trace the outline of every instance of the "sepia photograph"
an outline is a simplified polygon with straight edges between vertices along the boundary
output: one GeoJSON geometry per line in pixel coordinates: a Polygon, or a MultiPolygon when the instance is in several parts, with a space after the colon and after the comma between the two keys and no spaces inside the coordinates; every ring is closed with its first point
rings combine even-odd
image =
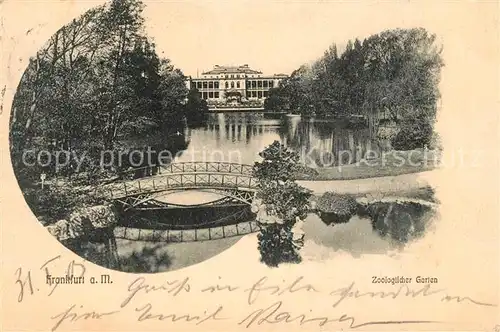
{"type": "MultiPolygon", "coordinates": [[[[417,180],[418,173],[438,168],[441,148],[434,126],[440,103],[439,87],[442,46],[435,34],[423,28],[382,30],[360,39],[333,40],[314,58],[282,58],[283,65],[274,68],[269,60],[247,64],[243,54],[220,56],[214,43],[199,54],[201,68],[184,67],[168,54],[168,45],[162,45],[162,34],[148,33],[144,2],[137,0],[112,1],[89,11],[58,30],[30,61],[17,90],[10,122],[10,142],[13,167],[28,206],[50,234],[76,253],[97,264],[122,271],[142,273],[163,272],[197,263],[227,249],[242,237],[255,232],[262,263],[272,266],[301,262],[303,252],[314,258],[315,250],[348,250],[355,256],[364,253],[384,254],[391,247],[403,250],[406,244],[425,235],[436,217],[437,200],[430,185],[417,180]]],[[[225,32],[230,40],[238,39],[238,33],[225,32]]]]}
{"type": "Polygon", "coordinates": [[[479,32],[499,36],[491,4],[366,2],[187,1],[105,0],[64,4],[45,2],[54,9],[52,22],[43,1],[0,3],[7,12],[20,12],[20,20],[1,14],[4,28],[1,96],[2,140],[2,223],[8,225],[2,237],[7,252],[19,252],[7,257],[4,273],[20,306],[46,292],[50,317],[43,317],[43,327],[55,330],[167,329],[198,330],[194,325],[215,330],[264,329],[313,331],[326,329],[419,330],[450,330],[452,325],[462,330],[498,331],[498,224],[498,110],[491,104],[498,95],[494,67],[498,68],[498,43],[482,41],[479,32]],[[44,14],[45,21],[29,23],[37,11],[44,14]],[[479,27],[481,13],[492,13],[479,27]]]}

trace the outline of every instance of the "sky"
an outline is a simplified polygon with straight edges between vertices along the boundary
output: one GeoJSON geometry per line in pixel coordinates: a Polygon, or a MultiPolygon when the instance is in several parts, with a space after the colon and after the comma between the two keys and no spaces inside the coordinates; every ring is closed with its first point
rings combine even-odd
{"type": "Polygon", "coordinates": [[[231,1],[147,1],[144,14],[146,19],[147,32],[156,42],[157,50],[160,55],[171,59],[174,65],[182,70],[184,74],[193,76],[210,69],[215,65],[247,65],[266,74],[290,73],[304,63],[309,63],[321,57],[326,49],[335,42],[341,50],[349,39],[364,38],[389,28],[404,27],[414,27],[419,15],[426,15],[424,10],[415,15],[414,7],[402,2],[397,5],[400,15],[390,17],[395,5],[391,3],[391,12],[384,3],[356,2],[323,1],[313,2],[254,1],[234,0],[231,1]],[[412,17],[411,21],[404,19],[408,15],[412,17]]]}
{"type": "MultiPolygon", "coordinates": [[[[441,6],[435,1],[422,1],[314,0],[142,0],[145,4],[144,16],[147,34],[155,40],[159,56],[168,58],[187,75],[195,76],[199,73],[212,69],[214,65],[247,65],[266,74],[289,74],[303,64],[312,62],[322,56],[334,42],[340,50],[344,48],[348,40],[356,38],[362,39],[387,29],[422,27],[438,35],[439,40],[443,34],[449,36],[452,26],[445,18],[452,14],[453,5],[441,6]]],[[[72,1],[69,6],[53,6],[51,19],[43,25],[43,29],[32,31],[29,35],[43,41],[59,28],[92,7],[104,4],[108,0],[72,1]]],[[[11,22],[29,21],[33,14],[45,10],[46,1],[9,1],[6,6],[14,7],[17,15],[11,22]]],[[[26,32],[22,25],[10,24],[13,35],[25,36],[26,32]]],[[[456,11],[472,11],[478,7],[457,6],[456,11]]],[[[455,43],[460,49],[462,41],[449,39],[447,43],[455,43]]],[[[33,45],[33,54],[38,49],[33,45]]]]}

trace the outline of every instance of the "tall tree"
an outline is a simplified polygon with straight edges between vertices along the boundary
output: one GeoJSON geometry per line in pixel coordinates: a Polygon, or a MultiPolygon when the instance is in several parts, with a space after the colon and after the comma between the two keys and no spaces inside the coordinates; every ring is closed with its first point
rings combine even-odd
{"type": "Polygon", "coordinates": [[[193,87],[189,92],[187,96],[187,99],[185,107],[186,111],[186,117],[190,125],[198,125],[203,123],[209,111],[207,103],[203,98],[202,100],[200,93],[197,89],[193,87]]]}
{"type": "Polygon", "coordinates": [[[436,43],[436,37],[420,27],[413,29],[394,29],[375,34],[362,41],[357,39],[348,41],[346,48],[339,56],[335,43],[312,66],[302,66],[297,70],[275,90],[271,91],[270,100],[267,105],[279,110],[286,105],[292,109],[306,115],[313,113],[321,117],[345,117],[364,114],[368,119],[372,139],[376,137],[381,118],[399,123],[403,128],[401,136],[419,137],[419,146],[424,142],[435,119],[437,101],[439,97],[438,85],[440,72],[442,66],[441,49],[436,43]],[[412,130],[421,131],[417,136],[405,135],[412,130]]]}
{"type": "MultiPolygon", "coordinates": [[[[23,153],[30,149],[47,150],[56,153],[73,151],[92,154],[90,165],[98,161],[99,151],[104,147],[110,149],[129,130],[152,125],[160,126],[164,121],[172,121],[173,115],[183,116],[182,104],[187,93],[182,72],[172,66],[168,59],[160,59],[156,53],[155,46],[143,32],[142,4],[139,0],[116,0],[92,10],[57,31],[31,61],[21,80],[14,102],[10,130],[12,158],[18,171],[23,160],[23,153]]],[[[23,168],[35,175],[43,171],[35,167],[23,168]]],[[[55,171],[53,165],[47,165],[48,169],[55,171]]]]}

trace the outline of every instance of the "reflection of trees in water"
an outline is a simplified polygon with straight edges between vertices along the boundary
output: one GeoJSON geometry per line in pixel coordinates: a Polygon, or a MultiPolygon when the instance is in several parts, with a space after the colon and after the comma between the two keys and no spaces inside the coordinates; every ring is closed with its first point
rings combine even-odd
{"type": "Polygon", "coordinates": [[[141,250],[137,251],[134,250],[131,254],[120,258],[121,271],[135,273],[154,273],[162,271],[171,266],[172,262],[172,258],[165,252],[161,252],[161,249],[166,245],[162,244],[155,244],[149,247],[145,246],[141,250]]]}
{"type": "Polygon", "coordinates": [[[300,151],[301,147],[303,146],[304,138],[308,139],[305,134],[303,126],[299,119],[295,118],[285,118],[281,120],[281,124],[278,131],[283,144],[287,147],[296,151],[300,151]]]}
{"type": "MultiPolygon", "coordinates": [[[[217,142],[223,141],[234,142],[244,142],[248,145],[253,137],[260,136],[265,133],[277,133],[280,135],[281,124],[276,120],[265,119],[262,113],[220,113],[216,114],[211,114],[204,130],[213,133],[217,142]]],[[[254,153],[257,154],[259,150],[254,153]]]]}
{"type": "MultiPolygon", "coordinates": [[[[346,124],[335,121],[326,121],[311,119],[302,119],[297,117],[267,118],[261,113],[219,113],[209,115],[203,131],[213,133],[213,135],[203,136],[216,141],[218,146],[224,146],[224,142],[241,142],[250,145],[251,140],[260,140],[261,135],[276,134],[285,146],[297,152],[302,156],[304,162],[312,161],[316,166],[334,166],[340,163],[344,164],[353,163],[360,160],[371,147],[368,130],[364,128],[346,128],[346,124]]],[[[259,151],[247,151],[256,155],[259,151]]]]}
{"type": "Polygon", "coordinates": [[[431,219],[434,215],[434,211],[430,207],[413,202],[397,203],[376,202],[371,204],[365,209],[359,215],[371,217],[373,228],[383,237],[387,236],[396,241],[404,244],[413,239],[421,237],[427,228],[431,219]]]}
{"type": "Polygon", "coordinates": [[[281,136],[287,146],[307,157],[306,163],[311,162],[320,167],[325,166],[343,165],[356,162],[363,158],[369,148],[368,130],[364,129],[351,129],[343,127],[339,124],[332,121],[302,121],[296,124],[286,120],[282,128],[282,132],[281,136]]]}
{"type": "MultiPolygon", "coordinates": [[[[372,229],[383,238],[394,240],[397,244],[403,245],[415,239],[422,237],[428,229],[432,219],[435,215],[435,211],[431,207],[413,202],[375,202],[368,205],[358,204],[356,216],[362,218],[369,218],[371,221],[372,229]]],[[[347,214],[343,216],[333,213],[321,213],[320,218],[326,225],[333,226],[337,224],[353,222],[353,219],[347,214]]]]}
{"type": "Polygon", "coordinates": [[[112,269],[120,269],[120,264],[117,251],[116,240],[114,236],[112,228],[108,228],[104,229],[99,229],[84,236],[64,241],[60,241],[63,245],[75,253],[89,261],[95,264],[112,269]]]}
{"type": "Polygon", "coordinates": [[[114,244],[113,248],[101,241],[81,241],[81,243],[68,245],[68,248],[80,256],[93,263],[110,269],[134,273],[154,273],[162,271],[169,268],[172,264],[172,259],[168,253],[164,252],[163,248],[165,247],[165,243],[151,243],[141,246],[141,249],[132,251],[131,253],[118,255],[115,237],[109,238],[114,244]]]}

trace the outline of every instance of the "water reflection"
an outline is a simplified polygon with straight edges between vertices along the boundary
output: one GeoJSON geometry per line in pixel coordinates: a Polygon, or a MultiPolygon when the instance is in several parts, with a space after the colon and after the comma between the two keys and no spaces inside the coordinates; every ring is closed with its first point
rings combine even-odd
{"type": "Polygon", "coordinates": [[[242,222],[254,220],[255,216],[250,210],[250,206],[243,204],[232,204],[225,206],[213,206],[203,207],[205,206],[196,207],[167,209],[149,210],[132,210],[126,211],[120,210],[118,218],[118,222],[120,226],[143,229],[166,230],[188,230],[231,225],[242,222]]]}
{"type": "Polygon", "coordinates": [[[392,203],[379,202],[364,206],[360,206],[359,212],[346,223],[325,223],[317,214],[310,214],[306,220],[304,227],[306,235],[306,244],[303,255],[313,260],[329,258],[333,251],[345,251],[357,257],[363,254],[382,254],[394,249],[400,249],[413,240],[420,238],[429,227],[431,220],[435,215],[435,211],[428,206],[415,203],[392,203]]]}
{"type": "Polygon", "coordinates": [[[224,161],[251,164],[258,159],[258,153],[275,140],[280,141],[286,146],[298,152],[301,156],[302,161],[311,166],[325,167],[341,163],[355,162],[363,158],[368,150],[376,148],[369,137],[369,131],[365,128],[355,129],[349,128],[337,122],[284,116],[277,119],[269,119],[262,113],[219,113],[209,115],[206,125],[202,128],[188,129],[186,134],[189,141],[189,149],[176,161],[224,161]]]}
{"type": "Polygon", "coordinates": [[[374,202],[367,205],[363,204],[359,204],[355,215],[344,220],[336,216],[331,216],[327,215],[325,219],[322,214],[318,214],[319,217],[326,226],[331,226],[353,227],[344,225],[348,223],[358,222],[360,218],[370,221],[372,228],[380,238],[385,238],[400,244],[404,244],[423,236],[431,220],[435,214],[434,209],[427,205],[420,204],[415,202],[374,202]]]}
{"type": "Polygon", "coordinates": [[[360,215],[369,217],[372,221],[373,229],[377,231],[382,237],[388,237],[400,243],[406,243],[412,240],[423,236],[431,219],[434,215],[434,210],[428,206],[412,202],[397,203],[379,202],[371,204],[360,211],[360,215]]]}
{"type": "Polygon", "coordinates": [[[306,242],[302,252],[305,259],[320,260],[328,259],[335,251],[345,251],[356,257],[362,254],[383,254],[390,250],[393,246],[390,242],[380,236],[377,232],[373,230],[372,225],[369,219],[355,216],[347,223],[339,224],[333,227],[326,225],[316,214],[310,214],[304,223],[305,239],[306,242]]]}

